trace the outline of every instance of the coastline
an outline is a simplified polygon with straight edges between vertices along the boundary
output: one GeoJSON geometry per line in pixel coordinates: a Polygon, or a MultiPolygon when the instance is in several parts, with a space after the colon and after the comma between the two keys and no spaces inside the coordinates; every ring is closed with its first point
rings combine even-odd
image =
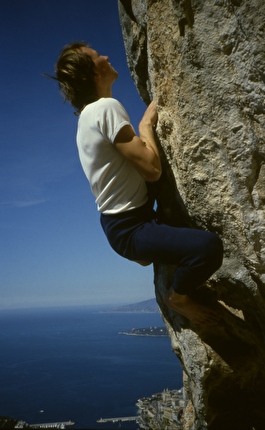
{"type": "Polygon", "coordinates": [[[124,331],[117,333],[119,334],[131,336],[153,337],[168,337],[168,335],[167,331],[165,327],[150,327],[148,328],[143,328],[137,329],[133,328],[132,330],[128,331],[124,331]]]}

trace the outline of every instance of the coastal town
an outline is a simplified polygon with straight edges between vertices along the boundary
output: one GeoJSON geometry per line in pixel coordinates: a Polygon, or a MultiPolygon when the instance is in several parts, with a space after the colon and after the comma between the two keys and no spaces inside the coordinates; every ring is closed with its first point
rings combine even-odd
{"type": "Polygon", "coordinates": [[[143,398],[138,400],[137,404],[139,411],[139,418],[138,422],[140,429],[151,430],[156,430],[160,429],[167,430],[179,430],[183,428],[182,418],[183,414],[183,410],[185,403],[183,397],[183,390],[167,390],[167,389],[160,393],[152,395],[151,398],[143,398]]]}
{"type": "Polygon", "coordinates": [[[181,430],[183,427],[182,417],[185,404],[183,396],[183,390],[171,390],[165,389],[163,392],[155,394],[150,397],[140,398],[135,405],[138,407],[138,415],[133,417],[120,417],[100,419],[96,422],[103,424],[110,422],[117,422],[136,421],[140,429],[149,430],[181,430]]]}

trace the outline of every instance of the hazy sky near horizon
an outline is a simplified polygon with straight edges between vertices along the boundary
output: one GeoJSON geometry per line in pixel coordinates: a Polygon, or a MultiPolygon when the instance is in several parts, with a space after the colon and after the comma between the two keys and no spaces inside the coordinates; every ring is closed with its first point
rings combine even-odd
{"type": "Polygon", "coordinates": [[[128,70],[118,13],[117,0],[0,0],[1,62],[1,120],[0,124],[1,142],[0,176],[1,292],[0,309],[39,306],[61,305],[130,303],[154,297],[152,267],[145,268],[121,258],[111,250],[99,224],[99,217],[90,189],[79,162],[75,140],[77,120],[70,105],[62,102],[56,82],[43,77],[43,73],[53,74],[54,64],[62,47],[66,44],[78,40],[84,40],[103,55],[108,55],[112,64],[119,73],[119,78],[113,86],[113,96],[121,101],[129,113],[133,124],[136,129],[145,107],[135,87],[128,70]]]}

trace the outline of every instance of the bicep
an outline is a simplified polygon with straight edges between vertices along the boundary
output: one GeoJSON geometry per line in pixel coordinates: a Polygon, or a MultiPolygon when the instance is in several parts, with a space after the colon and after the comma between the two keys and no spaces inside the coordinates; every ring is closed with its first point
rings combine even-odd
{"type": "Polygon", "coordinates": [[[119,132],[116,137],[114,141],[116,148],[136,169],[140,174],[146,181],[153,181],[157,180],[157,170],[154,166],[154,154],[151,150],[147,148],[145,143],[136,135],[134,131],[130,125],[125,125],[119,132]]]}
{"type": "Polygon", "coordinates": [[[130,125],[126,125],[119,131],[114,141],[114,143],[118,151],[126,158],[130,161],[135,161],[144,157],[144,151],[146,148],[145,143],[136,135],[134,131],[130,125]]]}

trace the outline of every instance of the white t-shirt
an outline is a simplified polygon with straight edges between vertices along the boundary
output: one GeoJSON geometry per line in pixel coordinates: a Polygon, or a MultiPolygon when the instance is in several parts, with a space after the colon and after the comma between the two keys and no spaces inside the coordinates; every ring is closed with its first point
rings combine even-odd
{"type": "Polygon", "coordinates": [[[116,100],[112,98],[102,98],[97,101],[86,106],[81,113],[78,121],[77,138],[77,143],[81,165],[82,165],[84,172],[89,181],[91,189],[96,199],[96,203],[99,211],[108,214],[113,214],[122,212],[137,208],[141,206],[147,202],[147,188],[144,180],[134,167],[128,162],[116,148],[113,142],[119,131],[126,125],[130,125],[130,120],[127,113],[121,104],[116,100]]]}

